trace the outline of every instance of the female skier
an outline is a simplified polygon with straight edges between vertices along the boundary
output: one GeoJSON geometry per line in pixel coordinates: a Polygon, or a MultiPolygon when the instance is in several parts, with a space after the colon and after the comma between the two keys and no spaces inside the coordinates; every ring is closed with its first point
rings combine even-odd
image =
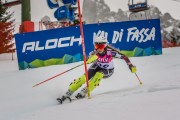
{"type": "MultiPolygon", "coordinates": [[[[108,40],[104,37],[100,36],[95,38],[93,44],[94,42],[94,51],[91,52],[89,57],[87,61],[87,64],[93,63],[92,64],[88,70],[89,89],[91,91],[93,91],[96,86],[98,86],[102,78],[107,78],[111,76],[114,72],[113,56],[114,57],[121,59],[124,59],[132,73],[135,73],[136,71],[136,67],[133,65],[132,64],[128,57],[118,52],[117,52],[116,48],[114,48],[109,45],[108,44],[108,40]]],[[[57,99],[62,105],[62,103],[67,97],[71,102],[71,100],[70,96],[79,88],[86,82],[86,77],[84,73],[83,75],[76,79],[70,84],[68,90],[61,98],[57,98],[57,99]]],[[[87,88],[85,87],[75,96],[78,100],[79,98],[83,98],[86,96],[87,92],[87,88]]]]}

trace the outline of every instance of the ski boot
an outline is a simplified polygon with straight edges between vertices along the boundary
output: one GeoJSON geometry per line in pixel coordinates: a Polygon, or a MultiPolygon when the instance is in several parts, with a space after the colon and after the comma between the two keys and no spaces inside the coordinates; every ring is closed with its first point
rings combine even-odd
{"type": "Polygon", "coordinates": [[[75,91],[85,83],[86,79],[85,75],[83,75],[78,78],[73,81],[75,82],[72,82],[69,86],[68,90],[65,94],[65,96],[64,94],[61,98],[57,98],[57,101],[62,104],[63,102],[67,100],[67,99],[71,102],[72,99],[70,97],[75,91]]]}
{"type": "Polygon", "coordinates": [[[87,93],[87,88],[83,88],[75,97],[78,99],[85,98],[87,93]]]}
{"type": "Polygon", "coordinates": [[[62,98],[57,98],[57,101],[61,104],[63,104],[64,101],[68,99],[69,102],[71,102],[71,98],[69,97],[62,96],[62,98]]]}
{"type": "Polygon", "coordinates": [[[68,100],[70,103],[72,101],[70,97],[73,93],[71,90],[69,90],[65,93],[66,94],[61,97],[62,98],[57,98],[57,100],[61,105],[64,101],[68,100]]]}
{"type": "MultiPolygon", "coordinates": [[[[93,78],[89,81],[89,87],[90,91],[93,91],[94,90],[96,86],[98,86],[100,82],[104,75],[102,73],[98,72],[97,72],[93,78]]],[[[79,92],[81,93],[78,93],[75,97],[78,99],[85,98],[87,93],[87,88],[86,87],[84,88],[79,92]]]]}

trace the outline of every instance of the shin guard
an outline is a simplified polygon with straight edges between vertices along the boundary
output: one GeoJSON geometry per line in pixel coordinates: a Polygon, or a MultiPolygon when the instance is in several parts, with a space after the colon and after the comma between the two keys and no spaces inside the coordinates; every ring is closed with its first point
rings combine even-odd
{"type": "Polygon", "coordinates": [[[97,72],[94,76],[90,81],[89,83],[89,87],[90,91],[93,91],[96,86],[98,86],[104,75],[103,73],[97,72]]]}
{"type": "Polygon", "coordinates": [[[86,79],[86,77],[87,76],[83,75],[77,79],[73,80],[75,81],[73,82],[69,85],[69,90],[73,91],[74,92],[85,83],[86,79]]]}

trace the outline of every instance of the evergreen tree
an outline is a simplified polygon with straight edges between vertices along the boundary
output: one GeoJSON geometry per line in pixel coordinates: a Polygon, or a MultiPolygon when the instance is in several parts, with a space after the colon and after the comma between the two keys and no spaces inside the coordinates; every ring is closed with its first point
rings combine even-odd
{"type": "Polygon", "coordinates": [[[14,26],[14,24],[13,24],[15,20],[11,20],[13,13],[10,13],[10,11],[8,11],[8,7],[5,7],[1,1],[0,2],[0,54],[5,53],[15,52],[14,45],[13,41],[12,43],[13,38],[14,26]]]}

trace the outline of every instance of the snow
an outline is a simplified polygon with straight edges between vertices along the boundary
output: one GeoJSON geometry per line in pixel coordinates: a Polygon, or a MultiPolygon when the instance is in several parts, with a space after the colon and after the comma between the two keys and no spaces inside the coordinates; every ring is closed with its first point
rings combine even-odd
{"type": "Polygon", "coordinates": [[[134,57],[130,58],[132,62],[137,68],[137,73],[144,85],[140,86],[136,76],[130,72],[127,66],[123,60],[114,59],[115,65],[115,72],[110,78],[102,80],[99,87],[96,88],[91,94],[91,99],[83,99],[61,105],[59,105],[55,98],[59,97],[67,90],[69,83],[82,74],[84,70],[83,66],[75,69],[39,86],[32,88],[33,85],[82,63],[81,62],[63,65],[57,65],[35,69],[31,69],[20,71],[18,69],[17,60],[11,61],[0,61],[0,120],[71,120],[75,119],[82,120],[103,120],[133,120],[179,120],[180,116],[179,114],[180,104],[180,76],[179,72],[180,68],[180,47],[178,48],[169,48],[163,49],[163,55],[140,57],[134,57]]]}
{"type": "Polygon", "coordinates": [[[173,28],[173,26],[168,26],[170,27],[165,28],[165,32],[166,30],[168,34],[169,33],[172,32],[173,28]]]}

